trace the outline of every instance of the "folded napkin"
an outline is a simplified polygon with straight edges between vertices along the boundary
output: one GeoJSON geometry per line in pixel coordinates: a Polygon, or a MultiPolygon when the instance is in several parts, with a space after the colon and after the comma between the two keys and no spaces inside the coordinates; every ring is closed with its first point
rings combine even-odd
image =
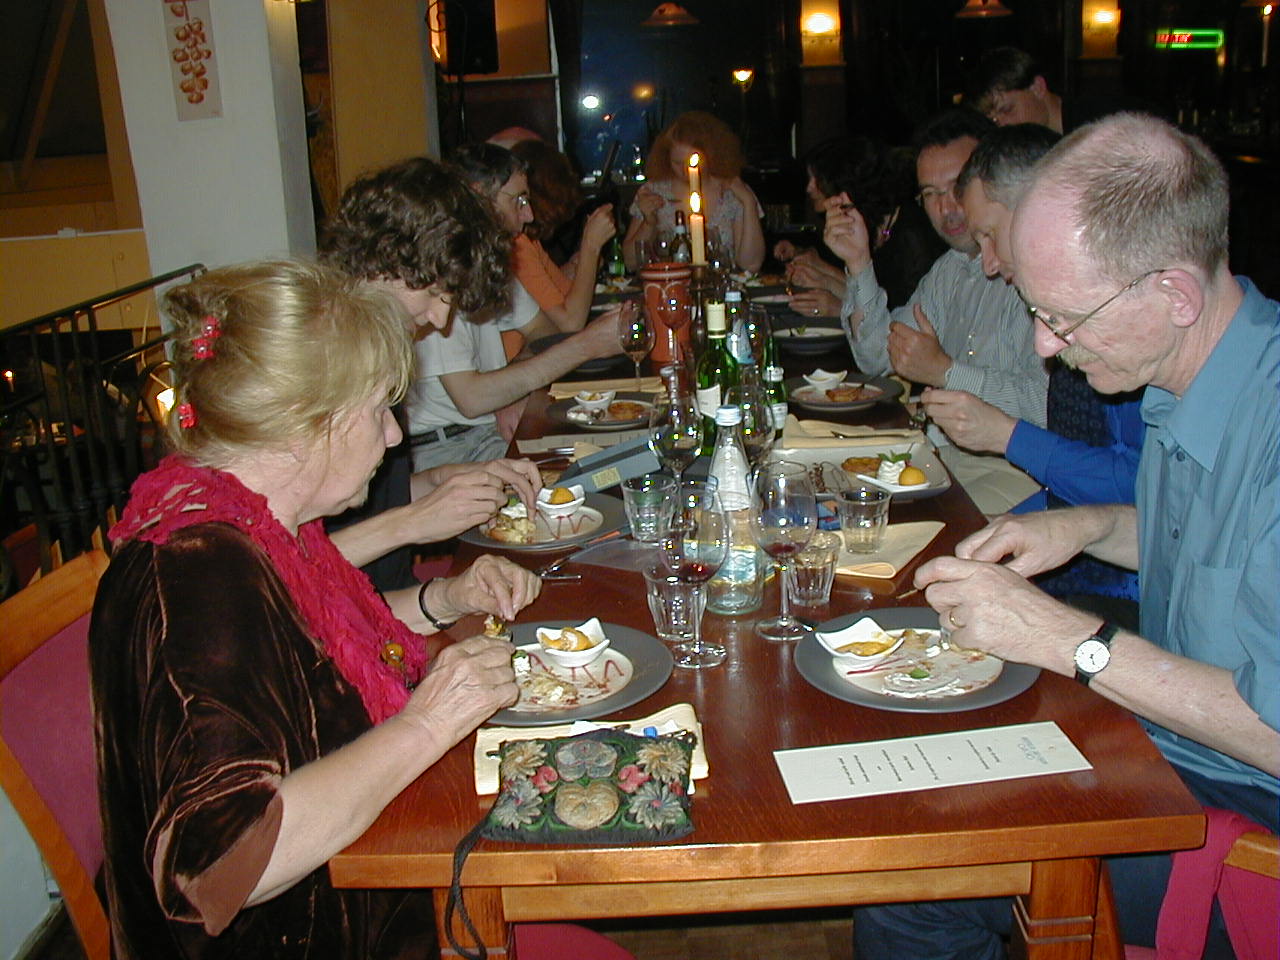
{"type": "Polygon", "coordinates": [[[633,734],[641,735],[645,727],[654,726],[660,734],[689,729],[697,735],[697,743],[691,756],[691,776],[694,780],[706,778],[709,772],[702,729],[691,704],[678,703],[641,718],[597,724],[589,721],[580,721],[552,726],[526,727],[482,727],[477,730],[474,757],[475,788],[478,795],[495,794],[499,788],[499,764],[496,753],[502,743],[508,741],[551,738],[574,735],[605,725],[613,727],[624,726],[633,734]],[[663,729],[669,723],[671,728],[663,729]]]}
{"type": "Polygon", "coordinates": [[[841,549],[836,573],[883,579],[892,578],[937,536],[945,524],[939,521],[922,521],[902,524],[891,524],[887,527],[881,549],[874,554],[857,554],[841,549]]]}
{"type": "MultiPolygon", "coordinates": [[[[598,392],[612,390],[623,392],[636,392],[636,381],[634,377],[589,381],[557,382],[550,385],[547,392],[556,400],[570,398],[581,392],[598,392]]],[[[641,377],[639,393],[656,394],[662,390],[661,378],[657,376],[641,377]]]]}
{"type": "Polygon", "coordinates": [[[863,425],[852,425],[815,420],[800,420],[790,413],[786,420],[780,445],[786,448],[838,448],[881,440],[905,444],[924,442],[924,435],[918,429],[900,428],[877,429],[863,425]]]}

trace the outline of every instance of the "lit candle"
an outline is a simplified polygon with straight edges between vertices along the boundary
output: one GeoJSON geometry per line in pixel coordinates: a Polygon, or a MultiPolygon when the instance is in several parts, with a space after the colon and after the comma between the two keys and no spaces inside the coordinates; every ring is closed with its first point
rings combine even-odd
{"type": "Polygon", "coordinates": [[[16,392],[14,370],[8,369],[3,371],[3,377],[10,393],[16,392]]]}
{"type": "Polygon", "coordinates": [[[691,195],[701,195],[700,155],[696,152],[690,155],[688,163],[688,174],[689,190],[691,195]]]}
{"type": "Polygon", "coordinates": [[[690,205],[689,230],[691,250],[691,263],[695,265],[706,265],[705,225],[705,217],[701,212],[701,198],[699,193],[695,191],[690,193],[690,205]]]}

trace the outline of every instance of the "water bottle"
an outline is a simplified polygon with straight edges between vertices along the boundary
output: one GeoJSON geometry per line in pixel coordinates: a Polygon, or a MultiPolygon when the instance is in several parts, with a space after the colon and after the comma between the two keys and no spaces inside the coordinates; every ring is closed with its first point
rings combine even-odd
{"type": "Polygon", "coordinates": [[[707,586],[707,609],[715,613],[734,616],[754,611],[762,605],[764,559],[750,530],[751,494],[749,466],[739,432],[741,413],[737,405],[727,404],[719,407],[715,418],[717,434],[708,474],[718,482],[717,490],[728,519],[729,544],[723,564],[707,586]]]}

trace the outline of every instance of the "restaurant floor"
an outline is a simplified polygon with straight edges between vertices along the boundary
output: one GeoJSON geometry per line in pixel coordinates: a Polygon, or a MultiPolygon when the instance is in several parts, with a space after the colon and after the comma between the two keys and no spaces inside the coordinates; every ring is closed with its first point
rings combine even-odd
{"type": "MultiPolygon", "coordinates": [[[[852,960],[851,925],[848,909],[834,910],[803,910],[769,913],[732,914],[691,918],[660,918],[590,924],[642,960],[852,960]]],[[[84,955],[64,911],[42,943],[22,960],[84,960],[84,955]]],[[[590,960],[566,957],[562,960],[590,960]]]]}

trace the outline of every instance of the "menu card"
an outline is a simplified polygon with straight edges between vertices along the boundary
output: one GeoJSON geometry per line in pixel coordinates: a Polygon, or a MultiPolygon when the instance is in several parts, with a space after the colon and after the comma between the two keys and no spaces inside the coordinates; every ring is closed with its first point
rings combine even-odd
{"type": "Polygon", "coordinates": [[[797,804],[895,793],[1092,769],[1090,764],[1053,721],[1040,722],[896,739],[774,751],[774,757],[793,803],[797,804]]]}

